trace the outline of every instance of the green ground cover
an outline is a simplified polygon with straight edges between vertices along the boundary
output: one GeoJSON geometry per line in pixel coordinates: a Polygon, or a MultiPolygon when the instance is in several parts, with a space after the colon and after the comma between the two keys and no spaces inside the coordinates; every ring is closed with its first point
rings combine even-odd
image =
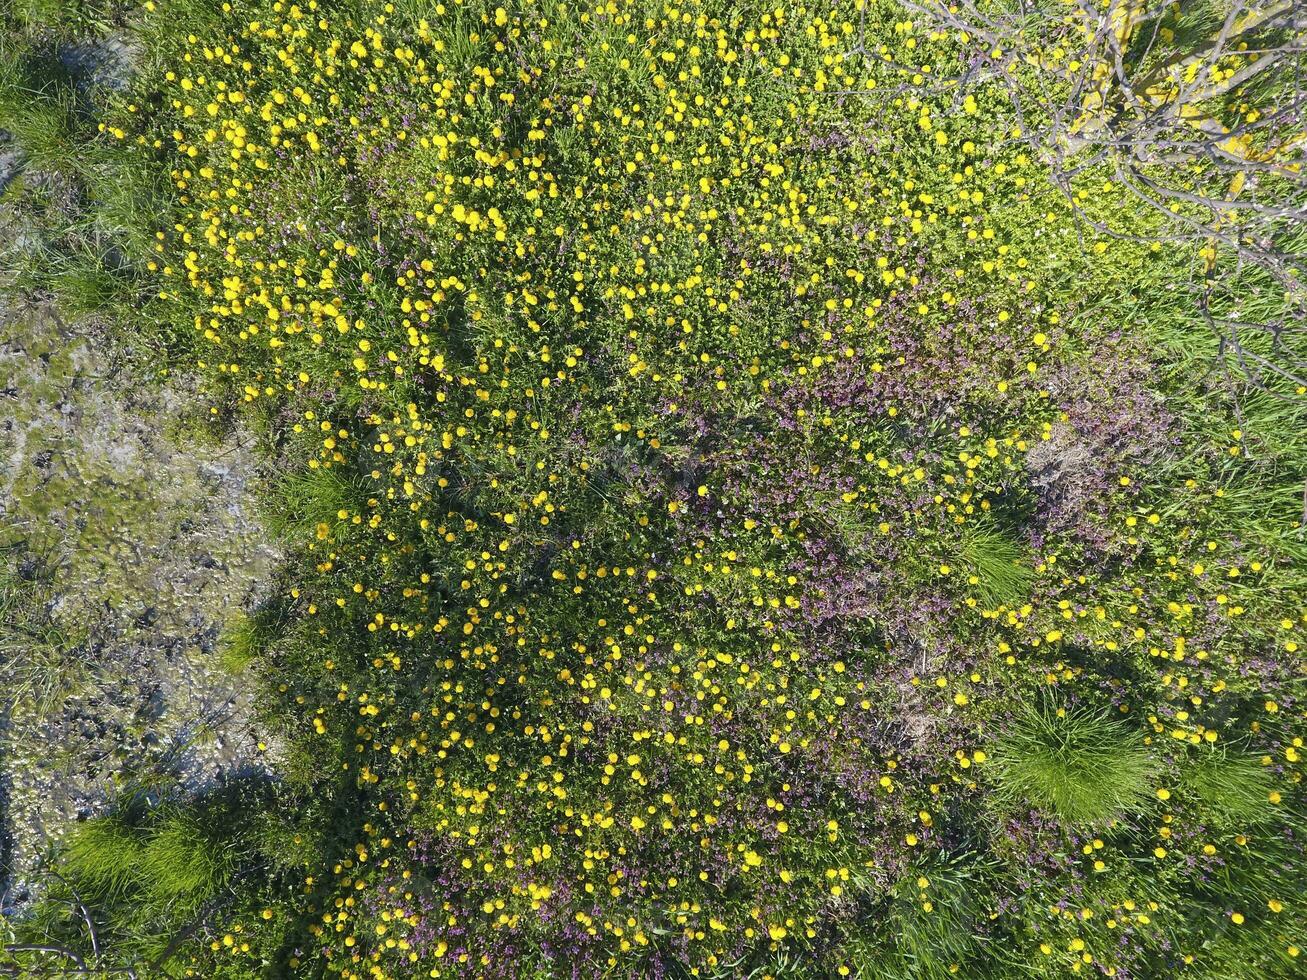
{"type": "MultiPolygon", "coordinates": [[[[1098,157],[1060,187],[1036,142],[1039,107],[1012,98],[1050,84],[1039,64],[971,75],[972,39],[891,0],[854,4],[317,2],[145,3],[138,25],[141,62],[130,86],[80,131],[43,122],[31,153],[63,160],[77,143],[94,212],[123,263],[49,256],[29,270],[46,288],[104,306],[204,379],[197,432],[241,423],[256,432],[267,478],[263,506],[289,558],[273,595],[230,635],[223,659],[256,692],[279,778],[242,780],[195,796],[136,787],[52,857],[60,882],[13,929],[23,970],[83,962],[185,976],[1293,977],[1301,967],[1306,876],[1302,775],[1307,393],[1291,368],[1250,375],[1195,305],[1195,283],[1214,317],[1287,324],[1249,337],[1241,356],[1284,366],[1305,355],[1300,291],[1211,242],[1168,239],[1172,213],[1144,206],[1098,157]]],[[[1302,150],[1290,148],[1261,186],[1294,204],[1302,150]]],[[[17,56],[0,107],[34,90],[17,56]]],[[[1290,258],[1303,252],[1289,220],[1271,244],[1290,258]]],[[[43,110],[76,119],[61,90],[41,91],[43,110]]],[[[1197,29],[1178,13],[1161,25],[1182,40],[1197,29]]],[[[1259,93],[1234,91],[1245,117],[1259,93]]]]}

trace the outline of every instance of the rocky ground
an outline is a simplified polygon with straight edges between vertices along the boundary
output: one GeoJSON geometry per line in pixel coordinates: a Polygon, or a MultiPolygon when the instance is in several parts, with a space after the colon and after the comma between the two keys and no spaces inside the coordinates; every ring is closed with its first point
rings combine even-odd
{"type": "MultiPolygon", "coordinates": [[[[215,433],[192,379],[169,371],[154,351],[124,348],[120,333],[95,317],[67,317],[57,293],[15,289],[4,273],[77,207],[77,195],[59,175],[24,172],[19,154],[0,136],[0,692],[0,900],[8,910],[31,890],[41,857],[74,823],[104,810],[124,786],[144,782],[192,790],[262,764],[263,752],[253,733],[249,685],[225,651],[224,635],[258,602],[278,560],[248,493],[256,475],[248,433],[215,433]]],[[[124,56],[116,42],[110,50],[71,50],[67,62],[95,74],[124,56]]]]}

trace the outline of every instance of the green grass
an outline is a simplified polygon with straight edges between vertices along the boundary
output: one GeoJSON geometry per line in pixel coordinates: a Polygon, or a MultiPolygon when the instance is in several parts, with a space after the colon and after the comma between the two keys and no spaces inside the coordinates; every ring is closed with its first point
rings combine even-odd
{"type": "Polygon", "coordinates": [[[15,24],[19,30],[30,32],[52,32],[63,38],[105,32],[111,29],[128,7],[122,0],[7,0],[7,5],[0,13],[15,24]]]}
{"type": "Polygon", "coordinates": [[[1261,823],[1273,817],[1275,812],[1268,798],[1276,785],[1269,766],[1262,764],[1261,759],[1235,749],[1208,749],[1184,770],[1184,786],[1192,794],[1206,816],[1223,826],[1245,827],[1261,823]]]}
{"type": "Polygon", "coordinates": [[[91,205],[89,220],[97,240],[119,244],[126,255],[139,257],[148,254],[155,240],[153,227],[157,216],[166,203],[166,187],[160,173],[147,166],[123,167],[121,160],[101,146],[92,146],[84,153],[80,171],[86,183],[91,205]]]}
{"type": "Polygon", "coordinates": [[[114,257],[108,254],[97,254],[88,249],[57,256],[48,275],[59,305],[67,316],[76,317],[105,311],[128,295],[130,281],[121,268],[116,267],[114,257]]]}
{"type": "Polygon", "coordinates": [[[918,864],[893,885],[880,903],[868,912],[867,921],[855,922],[850,929],[845,952],[855,976],[886,980],[945,980],[950,977],[984,975],[984,968],[974,961],[980,945],[976,935],[988,888],[986,877],[990,869],[972,854],[950,858],[942,856],[918,864]]]}
{"type": "Polygon", "coordinates": [[[75,170],[80,155],[77,140],[76,98],[65,79],[52,75],[42,66],[34,67],[33,72],[48,72],[43,78],[23,70],[24,59],[0,48],[0,54],[11,60],[11,64],[0,70],[0,127],[9,131],[28,166],[39,170],[56,171],[75,170]]]}
{"type": "Polygon", "coordinates": [[[140,832],[121,817],[110,816],[89,821],[78,828],[64,853],[64,865],[74,879],[100,898],[114,900],[123,898],[141,882],[144,871],[142,861],[146,845],[140,832]]]}
{"type": "Polygon", "coordinates": [[[235,674],[240,674],[264,652],[264,642],[257,625],[250,617],[242,617],[224,636],[220,649],[220,662],[223,669],[235,674]]]}
{"type": "Polygon", "coordinates": [[[1291,840],[1278,828],[1264,827],[1244,835],[1222,834],[1218,862],[1201,887],[1191,893],[1185,931],[1178,937],[1182,948],[1195,953],[1194,977],[1230,977],[1239,980],[1290,980],[1301,975],[1301,956],[1290,955],[1290,947],[1304,948],[1307,905],[1303,900],[1307,884],[1300,841],[1291,840]],[[1233,921],[1236,912],[1244,921],[1233,921]]]}
{"type": "Polygon", "coordinates": [[[184,796],[174,781],[163,778],[133,784],[115,797],[109,813],[80,824],[58,854],[48,886],[13,927],[18,942],[57,947],[77,953],[93,968],[113,974],[130,968],[153,975],[164,953],[179,951],[173,937],[192,932],[223,905],[224,888],[240,870],[250,868],[262,815],[272,796],[272,788],[262,780],[237,781],[198,796],[184,796]],[[88,915],[95,926],[95,943],[84,923],[88,915]]]}
{"type": "Polygon", "coordinates": [[[0,561],[0,683],[4,684],[8,701],[14,714],[40,721],[82,690],[89,673],[86,658],[87,631],[57,621],[49,614],[54,592],[38,566],[30,574],[32,580],[26,580],[19,574],[15,556],[6,554],[0,561]]]}
{"type": "Polygon", "coordinates": [[[360,512],[365,496],[363,489],[356,480],[342,471],[342,467],[319,467],[285,476],[272,489],[267,510],[267,519],[274,532],[289,536],[299,532],[314,532],[318,525],[334,526],[341,520],[339,514],[342,509],[352,515],[360,512]]]}
{"type": "Polygon", "coordinates": [[[139,858],[140,873],[150,896],[162,905],[174,900],[203,901],[225,880],[227,872],[223,855],[196,820],[195,816],[183,809],[172,809],[154,829],[139,858]]]}
{"type": "Polygon", "coordinates": [[[243,615],[225,631],[220,644],[220,662],[224,669],[236,674],[242,674],[251,664],[266,658],[273,643],[283,637],[288,624],[288,614],[284,608],[275,604],[270,604],[243,615]]]}
{"type": "Polygon", "coordinates": [[[983,602],[990,606],[1019,604],[1026,596],[1034,579],[1034,572],[1019,544],[996,530],[969,524],[965,527],[959,563],[969,574],[968,583],[983,602]]]}
{"type": "MultiPolygon", "coordinates": [[[[933,96],[896,98],[897,68],[842,60],[862,8],[821,11],[709,3],[674,13],[655,1],[602,10],[545,5],[322,0],[311,13],[261,0],[176,0],[142,15],[142,74],[99,134],[69,88],[17,46],[0,84],[35,186],[54,168],[85,210],[30,249],[27,277],[73,315],[108,312],[121,323],[120,349],[200,372],[203,394],[175,430],[180,445],[213,420],[255,431],[262,460],[259,501],[288,555],[268,607],[230,625],[215,659],[252,688],[281,783],[235,803],[158,788],[79,830],[62,860],[126,957],[159,954],[199,907],[222,907],[176,965],[200,977],[305,976],[376,968],[395,978],[447,967],[439,942],[538,979],[565,973],[536,940],[593,918],[593,974],[826,979],[839,968],[883,980],[1086,975],[1114,963],[1134,977],[1185,975],[1177,950],[1195,955],[1192,977],[1280,976],[1298,909],[1271,888],[1307,867],[1294,838],[1300,783],[1279,761],[1301,722],[1287,705],[1307,547],[1298,524],[1307,447],[1305,407],[1290,379],[1242,376],[1196,309],[1194,252],[1101,240],[1070,218],[1044,167],[1009,130],[1003,86],[978,81],[972,110],[933,96]],[[1085,516],[1110,544],[1044,522],[1023,452],[1073,417],[1085,444],[1101,436],[1129,467],[1085,516]],[[400,881],[442,882],[419,927],[377,913],[408,901],[400,881]],[[1117,400],[1092,389],[1103,356],[1142,359],[1117,400]],[[1162,404],[1175,426],[1155,442],[1124,419],[1133,399],[1162,404]],[[876,76],[883,101],[834,98],[847,69],[876,76]],[[240,925],[248,957],[211,944],[240,925]],[[889,137],[875,150],[835,138],[868,132],[889,137]],[[958,379],[922,373],[916,359],[958,367],[958,379]],[[381,935],[424,947],[416,967],[381,935]]],[[[907,25],[912,12],[880,0],[866,8],[874,38],[898,65],[957,62],[962,42],[907,25]]],[[[1252,269],[1212,312],[1270,321],[1294,310],[1252,269]]],[[[1089,170],[1087,204],[1146,237],[1163,228],[1089,170]]],[[[25,0],[21,23],[62,34],[83,16],[25,0]]],[[[1302,353],[1297,333],[1249,342],[1266,359],[1302,353]]]]}
{"type": "Polygon", "coordinates": [[[1019,708],[1015,722],[998,737],[991,763],[998,799],[1010,805],[1029,804],[1070,825],[1098,824],[1132,810],[1147,798],[1155,764],[1145,743],[1125,726],[1089,706],[1069,709],[1046,702],[1042,705],[1019,708]]]}

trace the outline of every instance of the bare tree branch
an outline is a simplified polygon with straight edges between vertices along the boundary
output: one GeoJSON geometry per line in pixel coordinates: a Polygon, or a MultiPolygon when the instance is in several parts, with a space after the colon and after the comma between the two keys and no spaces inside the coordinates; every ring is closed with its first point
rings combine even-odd
{"type": "MultiPolygon", "coordinates": [[[[998,78],[1003,82],[1024,139],[1047,166],[1073,212],[1098,234],[1143,243],[1193,244],[1203,262],[1201,312],[1217,338],[1219,350],[1249,382],[1263,387],[1276,381],[1300,387],[1306,371],[1300,344],[1285,343],[1288,331],[1301,332],[1307,320],[1307,257],[1300,243],[1285,244],[1307,219],[1307,6],[1295,0],[1214,0],[1201,4],[1177,4],[1156,0],[1074,0],[1069,5],[1027,0],[904,0],[904,5],[936,27],[955,33],[969,53],[968,73],[936,81],[956,88],[998,78]],[[1234,319],[1225,324],[1206,307],[1219,278],[1244,276],[1247,269],[1261,269],[1296,314],[1270,331],[1234,319]],[[1090,213],[1077,195],[1080,183],[1107,175],[1157,219],[1147,234],[1090,213]],[[1243,330],[1272,338],[1270,348],[1249,349],[1243,330]]],[[[860,34],[857,51],[868,50],[860,34]]]]}

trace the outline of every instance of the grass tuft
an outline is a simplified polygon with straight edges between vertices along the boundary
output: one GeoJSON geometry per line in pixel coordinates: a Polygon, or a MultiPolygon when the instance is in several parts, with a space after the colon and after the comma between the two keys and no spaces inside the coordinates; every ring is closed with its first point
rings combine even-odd
{"type": "Polygon", "coordinates": [[[192,814],[180,809],[168,814],[156,828],[141,854],[140,867],[146,888],[157,901],[186,898],[203,900],[221,881],[225,873],[224,864],[219,853],[192,814]]]}
{"type": "Polygon", "coordinates": [[[312,530],[319,524],[335,525],[340,510],[357,510],[362,493],[357,485],[338,468],[318,467],[285,477],[274,487],[267,520],[272,530],[285,535],[312,530]]]}
{"type": "Polygon", "coordinates": [[[979,968],[975,961],[979,945],[977,927],[987,889],[984,879],[986,866],[972,854],[950,858],[940,856],[917,865],[892,886],[886,897],[887,904],[857,924],[845,951],[860,976],[882,980],[945,980],[979,968]]]}
{"type": "Polygon", "coordinates": [[[81,316],[106,310],[127,294],[128,280],[121,269],[114,267],[108,256],[98,255],[88,250],[80,250],[59,258],[51,277],[61,309],[69,316],[81,316]]]}
{"type": "Polygon", "coordinates": [[[1211,749],[1185,770],[1185,782],[1209,818],[1226,825],[1247,825],[1259,823],[1274,816],[1274,808],[1268,799],[1275,786],[1271,771],[1256,758],[1241,752],[1225,749],[1211,749]]]}
{"type": "Polygon", "coordinates": [[[982,527],[966,530],[960,557],[961,563],[970,573],[968,582],[982,601],[991,607],[1001,604],[1013,605],[1018,603],[1027,595],[1035,574],[1018,544],[998,531],[982,527]]]}
{"type": "Polygon", "coordinates": [[[0,61],[9,62],[0,69],[0,127],[10,133],[28,165],[39,170],[52,171],[75,170],[79,156],[77,141],[76,95],[67,81],[42,65],[39,69],[27,70],[30,59],[21,55],[14,46],[0,47],[0,61]]]}
{"type": "Polygon", "coordinates": [[[1117,721],[1090,708],[1068,709],[1047,704],[1023,708],[996,745],[991,768],[997,780],[997,797],[1007,805],[1025,801],[1071,825],[1099,823],[1131,810],[1146,799],[1155,765],[1147,748],[1139,737],[1117,721]]]}
{"type": "Polygon", "coordinates": [[[78,882],[90,888],[98,896],[105,898],[120,898],[141,881],[144,842],[140,832],[114,814],[81,824],[64,854],[65,867],[78,882]]]}

